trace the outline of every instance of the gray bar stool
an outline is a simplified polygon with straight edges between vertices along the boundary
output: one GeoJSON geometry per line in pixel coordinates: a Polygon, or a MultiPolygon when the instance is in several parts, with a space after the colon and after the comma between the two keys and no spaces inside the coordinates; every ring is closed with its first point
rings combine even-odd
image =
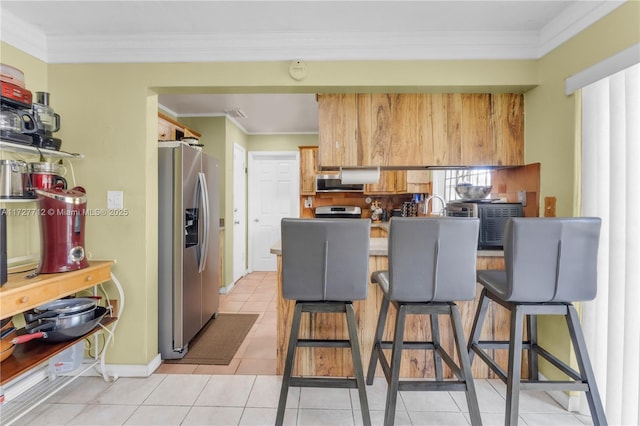
{"type": "Polygon", "coordinates": [[[289,386],[315,387],[357,388],[364,425],[371,425],[355,317],[352,301],[367,298],[370,231],[370,219],[283,219],[281,224],[282,244],[282,293],[284,298],[296,301],[286,359],[276,421],[276,425],[282,425],[289,386]],[[352,359],[355,378],[301,377],[292,377],[296,347],[342,347],[351,349],[352,359]],[[298,339],[302,312],[323,312],[346,313],[349,340],[298,339]]]}
{"type": "Polygon", "coordinates": [[[512,218],[506,221],[503,240],[506,271],[492,270],[478,271],[477,278],[483,288],[476,313],[468,347],[472,361],[475,352],[507,385],[505,425],[518,425],[519,390],[564,390],[585,391],[594,424],[605,425],[606,421],[576,310],[571,302],[592,300],[596,297],[597,279],[597,255],[601,222],[600,218],[512,218]],[[537,341],[536,315],[564,315],[579,368],[578,372],[540,346],[537,341]],[[480,341],[480,335],[490,299],[509,310],[511,315],[509,341],[480,341]],[[538,380],[538,355],[566,374],[570,380],[560,381],[538,380]],[[484,349],[509,349],[508,369],[506,373],[484,349]],[[521,380],[522,350],[528,350],[529,380],[521,380]],[[523,341],[523,324],[526,315],[528,340],[523,341]]]}
{"type": "Polygon", "coordinates": [[[384,425],[394,425],[398,391],[465,391],[472,425],[481,425],[481,419],[459,310],[454,301],[474,300],[476,283],[475,277],[479,223],[477,218],[403,218],[393,217],[390,222],[388,246],[389,270],[373,272],[371,280],[379,285],[384,295],[381,305],[367,376],[367,384],[372,385],[378,360],[384,372],[388,386],[384,425]],[[435,368],[435,380],[398,380],[403,349],[424,349],[433,351],[435,368]],[[403,340],[406,314],[430,315],[432,341],[424,342],[407,341],[403,340]],[[458,360],[457,364],[441,345],[439,334],[438,315],[448,315],[451,321],[458,360]],[[391,303],[397,311],[393,342],[382,340],[388,309],[391,303]],[[443,379],[442,360],[450,367],[455,376],[455,380],[443,379]],[[382,349],[392,349],[390,364],[382,349]]]}

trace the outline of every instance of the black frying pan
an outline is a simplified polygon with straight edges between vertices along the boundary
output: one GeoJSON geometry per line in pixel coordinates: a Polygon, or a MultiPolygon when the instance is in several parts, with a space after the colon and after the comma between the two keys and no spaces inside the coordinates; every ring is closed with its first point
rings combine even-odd
{"type": "Polygon", "coordinates": [[[78,338],[91,331],[102,319],[108,310],[104,307],[96,307],[93,318],[85,323],[70,327],[56,327],[56,323],[52,322],[38,325],[24,329],[28,332],[15,338],[11,341],[15,344],[25,343],[32,340],[42,338],[47,342],[52,343],[57,343],[78,338]]]}

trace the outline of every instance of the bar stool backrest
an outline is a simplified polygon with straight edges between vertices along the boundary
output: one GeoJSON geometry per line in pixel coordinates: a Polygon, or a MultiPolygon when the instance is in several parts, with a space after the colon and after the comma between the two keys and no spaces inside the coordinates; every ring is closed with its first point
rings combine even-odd
{"type": "Polygon", "coordinates": [[[282,262],[282,292],[285,299],[305,301],[346,301],[366,299],[369,282],[368,270],[370,235],[370,219],[298,219],[286,218],[281,220],[282,262]]]}
{"type": "Polygon", "coordinates": [[[597,283],[597,256],[601,223],[600,218],[511,218],[506,222],[503,239],[508,290],[507,288],[508,301],[529,302],[568,302],[592,300],[596,297],[597,283]]]}
{"type": "Polygon", "coordinates": [[[451,217],[433,218],[403,218],[393,217],[390,222],[388,256],[389,254],[389,299],[407,302],[420,302],[470,300],[475,297],[477,251],[479,224],[478,218],[455,218],[451,217]]]}

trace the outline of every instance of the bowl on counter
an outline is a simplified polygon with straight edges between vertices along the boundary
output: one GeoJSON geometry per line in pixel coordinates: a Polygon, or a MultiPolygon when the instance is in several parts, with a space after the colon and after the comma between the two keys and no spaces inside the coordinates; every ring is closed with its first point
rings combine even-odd
{"type": "Polygon", "coordinates": [[[455,188],[458,195],[464,200],[478,200],[486,198],[490,194],[492,187],[491,185],[487,186],[473,185],[469,183],[458,183],[455,188]]]}

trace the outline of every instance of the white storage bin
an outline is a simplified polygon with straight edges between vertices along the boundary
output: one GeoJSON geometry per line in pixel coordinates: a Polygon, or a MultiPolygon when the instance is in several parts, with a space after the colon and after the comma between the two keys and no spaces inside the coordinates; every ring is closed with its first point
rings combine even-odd
{"type": "Polygon", "coordinates": [[[63,374],[77,369],[82,364],[84,357],[84,341],[80,341],[74,345],[57,355],[56,355],[49,360],[49,374],[50,378],[54,378],[57,375],[63,374]]]}

